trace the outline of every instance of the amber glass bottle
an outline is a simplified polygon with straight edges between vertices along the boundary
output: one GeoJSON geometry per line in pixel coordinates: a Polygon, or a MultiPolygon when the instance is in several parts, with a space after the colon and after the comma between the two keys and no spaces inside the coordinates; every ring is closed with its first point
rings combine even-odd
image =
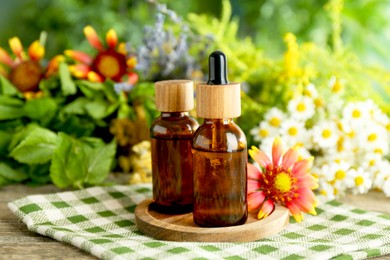
{"type": "Polygon", "coordinates": [[[193,85],[192,81],[182,80],[170,80],[164,81],[156,82],[156,102],[157,108],[162,114],[153,122],[150,133],[151,135],[152,167],[154,208],[164,213],[177,213],[188,212],[192,210],[193,200],[193,171],[192,156],[191,152],[193,135],[198,126],[197,121],[189,115],[188,111],[193,108],[193,85]]]}
{"type": "Polygon", "coordinates": [[[224,54],[218,51],[211,54],[209,59],[210,77],[208,84],[202,83],[197,85],[197,115],[204,118],[204,122],[194,134],[193,143],[194,183],[194,207],[193,211],[194,221],[198,226],[218,227],[244,224],[247,219],[247,174],[246,170],[247,158],[247,147],[245,135],[232,119],[239,116],[241,112],[240,105],[240,85],[235,83],[228,83],[226,76],[226,58],[224,54]]]}

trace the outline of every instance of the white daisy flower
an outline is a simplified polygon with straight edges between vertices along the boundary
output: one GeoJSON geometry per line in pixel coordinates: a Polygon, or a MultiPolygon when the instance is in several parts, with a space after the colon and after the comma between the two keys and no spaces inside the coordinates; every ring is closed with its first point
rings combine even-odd
{"type": "Polygon", "coordinates": [[[254,128],[250,130],[250,134],[253,136],[255,141],[261,141],[265,138],[269,137],[273,137],[277,135],[279,130],[271,126],[268,122],[264,121],[262,121],[259,125],[259,126],[254,128]]]}
{"type": "Polygon", "coordinates": [[[376,188],[383,190],[387,195],[388,196],[390,196],[390,185],[387,190],[386,192],[384,186],[384,185],[387,180],[390,179],[390,162],[386,160],[382,160],[378,163],[378,167],[375,173],[374,181],[373,186],[376,188]]]}
{"type": "Polygon", "coordinates": [[[321,148],[326,148],[333,147],[337,146],[337,143],[339,139],[339,135],[337,125],[332,121],[321,121],[321,122],[313,127],[312,131],[314,144],[321,148]]]}
{"type": "Polygon", "coordinates": [[[314,115],[315,111],[315,107],[314,103],[312,99],[306,96],[302,96],[302,97],[291,99],[288,104],[288,110],[292,117],[298,120],[302,120],[304,121],[311,118],[314,115]]]}
{"type": "Polygon", "coordinates": [[[320,181],[319,183],[319,187],[317,190],[316,198],[317,198],[319,202],[323,203],[336,199],[334,187],[329,183],[325,181],[320,181]]]}
{"type": "Polygon", "coordinates": [[[308,84],[305,88],[304,86],[303,95],[306,96],[307,96],[313,99],[317,98],[318,96],[318,92],[315,86],[316,85],[309,83],[311,84],[308,84]]]}
{"type": "Polygon", "coordinates": [[[282,122],[286,119],[286,115],[279,109],[275,107],[272,107],[265,115],[265,119],[271,127],[279,128],[282,122]]]}
{"type": "Polygon", "coordinates": [[[303,122],[298,121],[293,119],[288,119],[282,122],[280,131],[281,135],[281,139],[285,142],[286,146],[290,146],[289,147],[297,145],[301,145],[307,147],[305,148],[309,148],[307,144],[311,143],[310,142],[310,137],[308,134],[303,122]]]}
{"type": "Polygon", "coordinates": [[[378,153],[365,153],[360,161],[360,165],[371,172],[375,172],[378,168],[382,162],[382,155],[381,155],[378,153]]]}
{"type": "Polygon", "coordinates": [[[353,169],[349,171],[346,181],[348,187],[352,189],[353,194],[360,194],[367,193],[368,191],[372,186],[372,181],[370,178],[370,174],[361,167],[360,166],[357,170],[353,169]]]}
{"type": "Polygon", "coordinates": [[[345,181],[351,169],[351,165],[347,162],[343,161],[338,161],[340,162],[332,162],[329,164],[325,164],[322,168],[322,172],[326,173],[325,177],[327,181],[337,183],[341,183],[337,185],[340,188],[344,188],[345,184],[345,181]]]}
{"type": "Polygon", "coordinates": [[[366,109],[367,104],[364,102],[350,102],[344,107],[342,112],[343,118],[349,121],[353,124],[359,123],[366,120],[370,118],[370,114],[369,110],[366,109]]]}
{"type": "Polygon", "coordinates": [[[385,155],[389,152],[389,139],[387,135],[386,130],[383,126],[374,122],[370,122],[366,127],[362,127],[362,131],[358,132],[361,134],[359,136],[360,146],[364,149],[368,151],[373,151],[380,154],[385,155]]]}
{"type": "Polygon", "coordinates": [[[383,185],[382,188],[383,191],[387,197],[390,197],[390,177],[385,180],[383,185]]]}

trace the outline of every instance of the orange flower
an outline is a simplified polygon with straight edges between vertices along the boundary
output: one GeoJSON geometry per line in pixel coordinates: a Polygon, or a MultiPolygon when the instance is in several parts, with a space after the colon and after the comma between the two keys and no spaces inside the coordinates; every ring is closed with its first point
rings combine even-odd
{"type": "Polygon", "coordinates": [[[106,39],[107,47],[104,47],[95,30],[90,26],[86,26],[84,29],[84,33],[91,46],[95,48],[98,52],[94,58],[83,52],[75,50],[66,50],[65,54],[76,61],[77,63],[69,67],[73,75],[78,78],[85,79],[94,82],[103,82],[107,79],[110,79],[116,82],[121,82],[126,78],[127,83],[132,85],[136,83],[138,79],[138,75],[133,71],[136,61],[135,57],[126,58],[127,52],[125,49],[124,43],[118,43],[117,33],[112,29],[109,30],[106,35],[106,39]]]}
{"type": "Polygon", "coordinates": [[[315,207],[317,203],[315,196],[312,190],[318,187],[317,181],[309,172],[313,158],[298,160],[298,147],[291,148],[282,156],[282,146],[280,138],[275,138],[272,149],[272,160],[262,151],[253,146],[249,152],[250,156],[261,166],[261,170],[251,164],[248,164],[248,207],[249,211],[259,210],[257,218],[262,219],[271,214],[274,209],[276,203],[286,206],[297,222],[300,222],[303,218],[302,212],[308,213],[316,215],[315,207]]]}
{"type": "MultiPolygon", "coordinates": [[[[46,70],[40,63],[45,53],[45,48],[39,41],[35,41],[30,45],[26,55],[22,43],[18,37],[14,37],[9,40],[10,48],[15,57],[13,58],[7,51],[0,47],[0,74],[8,78],[22,93],[33,92],[37,92],[38,90],[40,81],[45,77],[47,77],[54,73],[58,70],[58,62],[62,60],[63,56],[57,56],[49,62],[49,65],[46,70]]],[[[28,96],[35,96],[31,94],[28,94],[28,96]]]]}

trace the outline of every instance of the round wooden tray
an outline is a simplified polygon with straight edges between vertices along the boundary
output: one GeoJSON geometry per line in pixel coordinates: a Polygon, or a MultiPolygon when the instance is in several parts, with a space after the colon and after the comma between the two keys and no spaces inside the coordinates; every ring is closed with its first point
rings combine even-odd
{"type": "Polygon", "coordinates": [[[161,214],[149,208],[153,200],[149,199],[143,201],[136,207],[135,214],[135,222],[139,230],[144,234],[159,240],[178,241],[201,242],[248,242],[253,241],[267,237],[277,233],[284,229],[289,224],[289,213],[286,207],[277,206],[272,214],[263,220],[258,220],[255,214],[249,214],[247,222],[243,225],[226,227],[206,228],[197,226],[194,222],[192,213],[175,215],[161,214]]]}

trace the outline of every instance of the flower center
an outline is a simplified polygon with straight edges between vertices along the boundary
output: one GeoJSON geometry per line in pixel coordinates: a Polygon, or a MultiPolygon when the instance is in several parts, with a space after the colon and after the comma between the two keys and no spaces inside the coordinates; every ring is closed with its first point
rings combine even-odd
{"type": "Polygon", "coordinates": [[[374,166],[376,162],[376,161],[377,160],[373,159],[369,161],[369,166],[374,166]]]}
{"type": "Polygon", "coordinates": [[[343,87],[341,83],[337,80],[336,81],[332,88],[332,91],[337,93],[337,92],[341,91],[343,87]]]}
{"type": "Polygon", "coordinates": [[[364,182],[364,178],[362,176],[358,176],[355,178],[355,182],[356,186],[359,186],[363,184],[364,182]]]}
{"type": "Polygon", "coordinates": [[[335,178],[339,180],[343,180],[345,178],[346,174],[346,172],[342,170],[338,170],[335,174],[335,178]]]}
{"type": "Polygon", "coordinates": [[[374,133],[372,134],[370,134],[367,139],[368,141],[373,142],[377,139],[377,135],[374,133]]]}
{"type": "Polygon", "coordinates": [[[304,103],[299,103],[297,106],[297,110],[300,112],[302,112],[306,110],[306,107],[304,103]]]}
{"type": "Polygon", "coordinates": [[[276,175],[274,182],[274,188],[278,190],[283,193],[289,192],[291,190],[292,182],[290,176],[286,172],[282,172],[276,175]]]}
{"type": "Polygon", "coordinates": [[[354,118],[360,118],[361,116],[361,112],[360,111],[355,109],[354,111],[353,109],[352,116],[354,118]]]}
{"type": "Polygon", "coordinates": [[[386,126],[387,131],[390,131],[390,124],[389,122],[386,126]]]}
{"type": "Polygon", "coordinates": [[[329,138],[332,134],[332,132],[328,129],[324,129],[326,130],[323,130],[322,134],[323,138],[329,138]]]}
{"type": "Polygon", "coordinates": [[[39,83],[43,76],[43,71],[41,67],[38,63],[31,61],[24,61],[19,64],[13,68],[10,74],[10,80],[21,92],[34,91],[38,90],[39,83]]]}
{"type": "Polygon", "coordinates": [[[119,82],[124,74],[126,73],[127,64],[126,63],[126,57],[122,54],[115,51],[115,50],[110,49],[99,53],[95,59],[92,65],[93,70],[104,77],[119,82]]]}
{"type": "Polygon", "coordinates": [[[267,137],[269,134],[268,130],[264,129],[260,129],[259,134],[259,135],[263,137],[267,137]]]}
{"type": "Polygon", "coordinates": [[[276,117],[273,117],[269,122],[272,126],[277,127],[280,125],[280,119],[276,117]]]}
{"type": "Polygon", "coordinates": [[[298,132],[298,129],[295,127],[291,127],[288,129],[288,133],[292,136],[296,136],[298,132]]]}

